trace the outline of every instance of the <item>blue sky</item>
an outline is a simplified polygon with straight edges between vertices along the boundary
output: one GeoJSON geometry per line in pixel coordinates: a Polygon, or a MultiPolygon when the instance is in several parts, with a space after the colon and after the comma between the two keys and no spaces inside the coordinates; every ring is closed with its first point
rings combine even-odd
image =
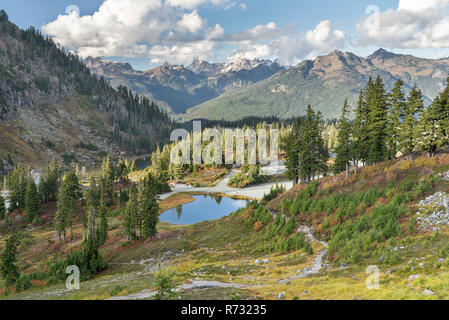
{"type": "Polygon", "coordinates": [[[449,32],[444,31],[449,24],[448,0],[428,0],[424,1],[416,0],[323,0],[309,1],[287,0],[80,0],[0,0],[0,8],[6,9],[11,21],[23,28],[32,25],[53,37],[59,43],[83,56],[89,55],[130,62],[137,69],[143,70],[164,62],[188,64],[195,57],[211,61],[242,58],[266,58],[277,59],[284,64],[289,65],[338,49],[366,56],[381,46],[394,52],[407,53],[430,58],[449,56],[449,32]],[[375,32],[366,27],[369,19],[375,17],[379,23],[375,32]],[[79,13],[66,14],[67,7],[73,5],[79,8],[79,13]],[[374,4],[379,10],[366,14],[366,7],[374,4]]]}

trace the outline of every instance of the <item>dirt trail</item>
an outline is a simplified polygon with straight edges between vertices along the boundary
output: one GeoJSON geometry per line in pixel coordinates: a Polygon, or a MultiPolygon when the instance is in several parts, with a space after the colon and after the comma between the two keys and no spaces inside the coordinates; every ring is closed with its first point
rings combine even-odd
{"type": "Polygon", "coordinates": [[[279,281],[280,284],[284,284],[296,279],[302,278],[317,274],[319,273],[326,261],[328,253],[328,245],[326,242],[316,239],[314,235],[313,236],[313,232],[310,228],[303,226],[298,228],[297,232],[301,232],[306,234],[306,237],[310,240],[308,241],[318,242],[323,245],[326,249],[321,250],[316,257],[312,266],[306,268],[299,273],[295,276],[291,278],[279,281]]]}
{"type": "MultiPolygon", "coordinates": [[[[229,283],[224,283],[213,281],[205,281],[195,280],[188,284],[184,284],[178,287],[175,291],[177,292],[185,290],[203,289],[214,288],[242,288],[246,286],[237,284],[229,283]]],[[[113,297],[107,300],[137,300],[148,299],[154,297],[157,293],[156,291],[144,290],[136,294],[132,294],[125,296],[113,297]]]]}

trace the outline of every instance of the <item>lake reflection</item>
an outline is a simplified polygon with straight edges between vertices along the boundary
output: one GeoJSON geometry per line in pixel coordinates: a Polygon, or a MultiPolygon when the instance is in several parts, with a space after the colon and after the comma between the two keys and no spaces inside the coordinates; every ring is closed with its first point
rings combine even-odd
{"type": "Polygon", "coordinates": [[[230,198],[213,195],[200,195],[198,196],[193,196],[195,201],[168,210],[159,217],[161,221],[179,225],[195,224],[199,222],[219,219],[232,213],[238,210],[238,209],[246,207],[247,201],[243,200],[234,200],[230,198]]]}

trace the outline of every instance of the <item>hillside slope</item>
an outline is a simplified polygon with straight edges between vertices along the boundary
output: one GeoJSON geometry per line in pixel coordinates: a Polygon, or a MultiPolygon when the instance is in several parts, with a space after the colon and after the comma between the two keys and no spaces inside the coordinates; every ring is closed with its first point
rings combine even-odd
{"type": "Polygon", "coordinates": [[[352,105],[356,103],[359,92],[370,76],[376,77],[380,76],[384,82],[386,89],[390,90],[398,79],[403,80],[407,92],[415,85],[422,90],[428,104],[436,96],[444,85],[449,69],[449,61],[445,59],[437,60],[421,59],[410,56],[397,55],[381,49],[367,59],[359,57],[351,53],[344,53],[336,50],[328,55],[319,57],[312,61],[305,61],[294,67],[280,72],[265,80],[243,89],[226,93],[215,99],[189,109],[183,119],[187,121],[200,118],[215,120],[235,120],[243,116],[279,116],[283,118],[304,115],[307,105],[312,105],[315,110],[321,111],[326,118],[338,118],[344,101],[347,97],[352,105]]]}
{"type": "MultiPolygon", "coordinates": [[[[189,288],[182,290],[173,299],[217,299],[222,300],[239,298],[270,299],[347,299],[445,299],[449,297],[446,289],[449,284],[449,184],[448,180],[449,154],[443,151],[431,160],[422,155],[413,161],[398,159],[362,168],[358,173],[346,178],[342,175],[324,178],[305,186],[297,186],[267,203],[268,199],[258,204],[253,203],[223,219],[186,226],[159,224],[160,236],[147,241],[128,242],[124,234],[120,216],[112,214],[109,218],[109,238],[101,251],[109,266],[107,270],[84,282],[79,291],[68,291],[62,284],[48,285],[44,282],[34,282],[31,288],[21,293],[11,295],[8,299],[72,299],[149,298],[149,293],[155,290],[155,273],[158,261],[175,272],[175,285],[191,284],[197,281],[215,281],[225,285],[214,288],[189,288]],[[380,285],[378,291],[366,288],[367,267],[374,265],[379,269],[380,285]],[[321,252],[329,250],[328,256],[322,256],[321,252]],[[318,271],[314,268],[322,263],[318,271]],[[325,241],[330,248],[325,249],[325,241]]],[[[59,243],[50,222],[56,210],[54,205],[45,206],[42,225],[27,232],[21,232],[20,271],[26,273],[46,269],[42,257],[62,257],[72,249],[80,246],[82,239],[82,210],[78,210],[73,240],[59,243]]],[[[176,199],[168,198],[160,204],[176,206],[176,199]]]]}
{"type": "Polygon", "coordinates": [[[104,79],[92,76],[83,63],[75,56],[57,47],[51,40],[44,37],[32,28],[28,30],[21,30],[9,21],[6,13],[1,11],[0,19],[0,150],[13,154],[17,160],[35,164],[51,159],[59,159],[64,158],[65,162],[91,163],[105,154],[119,155],[123,151],[130,154],[136,152],[148,152],[165,139],[172,124],[168,117],[149,101],[140,99],[130,94],[127,89],[114,90],[104,79]]]}

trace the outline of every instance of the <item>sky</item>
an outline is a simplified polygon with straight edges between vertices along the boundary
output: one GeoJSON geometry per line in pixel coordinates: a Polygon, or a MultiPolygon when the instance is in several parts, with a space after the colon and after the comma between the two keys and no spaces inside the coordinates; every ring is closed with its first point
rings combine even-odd
{"type": "Polygon", "coordinates": [[[381,47],[397,53],[405,53],[427,58],[449,57],[449,0],[291,0],[13,0],[0,0],[0,9],[5,9],[11,21],[22,28],[34,26],[63,46],[75,52],[82,57],[92,56],[106,59],[130,62],[135,69],[146,70],[165,62],[188,65],[196,58],[212,62],[232,60],[241,58],[277,60],[281,65],[294,65],[306,59],[311,59],[335,50],[349,51],[362,56],[367,56],[381,47]]]}

